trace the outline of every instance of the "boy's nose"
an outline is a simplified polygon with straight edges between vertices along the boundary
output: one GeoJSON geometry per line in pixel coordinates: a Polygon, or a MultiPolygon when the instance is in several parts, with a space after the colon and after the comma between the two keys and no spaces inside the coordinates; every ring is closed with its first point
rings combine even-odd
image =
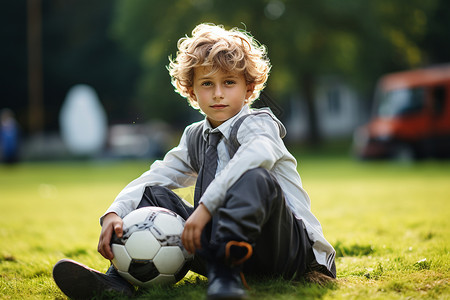
{"type": "Polygon", "coordinates": [[[223,91],[221,87],[220,86],[216,86],[214,90],[213,98],[216,99],[222,99],[223,97],[223,91]]]}

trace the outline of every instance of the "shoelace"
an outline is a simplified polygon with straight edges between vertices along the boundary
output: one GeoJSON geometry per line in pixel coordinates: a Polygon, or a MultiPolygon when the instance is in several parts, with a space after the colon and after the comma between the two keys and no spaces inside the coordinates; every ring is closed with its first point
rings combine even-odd
{"type": "MultiPolygon", "coordinates": [[[[234,241],[230,241],[226,244],[225,249],[225,256],[226,260],[229,260],[230,256],[230,250],[232,246],[234,246],[246,248],[247,252],[245,256],[240,259],[236,260],[231,259],[231,265],[236,266],[240,265],[246,261],[251,257],[253,253],[253,249],[251,245],[249,243],[241,241],[242,242],[234,241]]],[[[250,289],[250,288],[247,283],[244,275],[242,271],[241,270],[240,275],[243,284],[245,288],[250,289]]]]}

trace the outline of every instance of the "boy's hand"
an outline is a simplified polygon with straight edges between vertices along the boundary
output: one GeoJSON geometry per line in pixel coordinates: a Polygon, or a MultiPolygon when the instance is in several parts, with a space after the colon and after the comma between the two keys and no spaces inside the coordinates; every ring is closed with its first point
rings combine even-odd
{"type": "Polygon", "coordinates": [[[115,232],[118,237],[122,237],[123,233],[123,222],[121,218],[115,213],[108,213],[103,220],[102,230],[100,236],[98,246],[98,252],[104,257],[109,260],[111,260],[115,257],[111,249],[110,244],[113,232],[115,232]]]}
{"type": "Polygon", "coordinates": [[[194,253],[196,249],[201,249],[201,235],[202,231],[205,226],[211,219],[211,215],[207,208],[201,203],[197,208],[187,220],[182,234],[182,241],[183,245],[188,252],[192,254],[194,253]]]}

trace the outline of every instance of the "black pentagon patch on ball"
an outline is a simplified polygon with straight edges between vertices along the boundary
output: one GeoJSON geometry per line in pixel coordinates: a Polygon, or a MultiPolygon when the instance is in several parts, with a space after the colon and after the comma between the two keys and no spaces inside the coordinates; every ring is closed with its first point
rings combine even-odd
{"type": "Polygon", "coordinates": [[[123,239],[122,238],[118,238],[116,234],[114,233],[113,233],[110,243],[110,245],[115,244],[123,245],[125,244],[123,239]]]}
{"type": "Polygon", "coordinates": [[[135,278],[142,282],[145,282],[155,278],[159,275],[159,272],[156,267],[153,263],[152,261],[144,260],[133,260],[130,264],[128,273],[134,277],[135,278]]]}

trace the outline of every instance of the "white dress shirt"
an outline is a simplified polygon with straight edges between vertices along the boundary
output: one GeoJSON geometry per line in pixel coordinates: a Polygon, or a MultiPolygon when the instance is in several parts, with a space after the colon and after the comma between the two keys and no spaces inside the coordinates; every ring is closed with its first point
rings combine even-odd
{"type": "MultiPolygon", "coordinates": [[[[225,140],[229,138],[231,127],[240,116],[251,113],[249,106],[245,105],[239,113],[219,126],[213,129],[207,120],[203,120],[204,124],[204,138],[207,131],[220,131],[223,136],[217,147],[218,153],[218,165],[215,178],[208,187],[199,201],[213,214],[222,206],[227,190],[248,170],[259,167],[267,169],[274,175],[283,191],[287,204],[297,219],[302,219],[306,227],[309,237],[313,243],[313,250],[318,263],[325,266],[329,269],[334,261],[335,252],[333,248],[324,237],[320,223],[311,212],[309,196],[302,187],[301,179],[297,170],[297,162],[284,145],[282,138],[285,134],[285,128],[279,121],[266,114],[259,114],[246,118],[238,130],[237,139],[241,145],[231,160],[227,149],[225,140]]],[[[191,166],[188,151],[186,135],[186,129],[181,138],[179,145],[168,152],[162,160],[156,161],[151,165],[150,169],[125,187],[102,217],[110,212],[115,212],[122,218],[137,207],[147,186],[164,186],[170,189],[182,188],[195,185],[197,174],[191,166]]]]}

